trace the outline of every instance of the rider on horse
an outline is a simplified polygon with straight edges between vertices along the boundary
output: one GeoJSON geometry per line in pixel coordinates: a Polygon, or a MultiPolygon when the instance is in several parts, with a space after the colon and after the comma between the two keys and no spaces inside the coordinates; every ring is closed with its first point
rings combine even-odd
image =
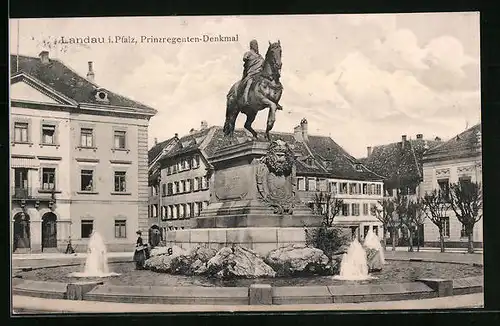
{"type": "Polygon", "coordinates": [[[248,105],[248,95],[253,79],[251,78],[262,71],[262,66],[264,62],[264,59],[259,53],[257,40],[252,40],[250,43],[250,50],[245,53],[243,59],[244,63],[244,67],[243,76],[241,83],[242,87],[245,87],[243,95],[244,103],[248,105]]]}

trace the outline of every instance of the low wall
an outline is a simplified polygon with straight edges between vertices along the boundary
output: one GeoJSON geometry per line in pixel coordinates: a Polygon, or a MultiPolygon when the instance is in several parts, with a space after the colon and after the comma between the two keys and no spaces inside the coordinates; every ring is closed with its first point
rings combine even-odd
{"type": "Polygon", "coordinates": [[[462,294],[479,293],[483,292],[483,276],[453,280],[432,280],[431,284],[426,280],[406,283],[386,284],[319,286],[276,287],[260,284],[253,284],[248,287],[207,287],[193,286],[177,287],[155,286],[119,286],[103,284],[99,282],[92,282],[62,283],[13,279],[12,286],[12,295],[58,299],[148,304],[146,303],[169,304],[224,305],[275,305],[298,304],[353,303],[383,301],[394,301],[416,299],[423,299],[462,294]],[[451,283],[454,291],[440,291],[440,283],[449,284],[451,283]]]}

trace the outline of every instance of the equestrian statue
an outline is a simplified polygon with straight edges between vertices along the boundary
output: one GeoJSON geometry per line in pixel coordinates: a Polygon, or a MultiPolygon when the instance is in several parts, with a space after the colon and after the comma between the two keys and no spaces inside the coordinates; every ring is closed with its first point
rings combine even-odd
{"type": "Polygon", "coordinates": [[[257,41],[253,39],[250,43],[250,50],[243,55],[244,69],[242,79],[233,84],[227,95],[226,116],[223,130],[226,136],[232,137],[235,129],[235,124],[237,117],[240,112],[244,113],[247,117],[244,127],[257,139],[258,137],[257,132],[251,127],[254,121],[258,112],[267,108],[269,108],[266,131],[266,140],[271,141],[269,133],[272,129],[274,125],[276,117],[276,111],[283,109],[279,102],[283,91],[283,87],[280,81],[282,63],[281,60],[282,51],[280,41],[273,43],[269,42],[269,46],[264,59],[260,54],[257,41]]]}

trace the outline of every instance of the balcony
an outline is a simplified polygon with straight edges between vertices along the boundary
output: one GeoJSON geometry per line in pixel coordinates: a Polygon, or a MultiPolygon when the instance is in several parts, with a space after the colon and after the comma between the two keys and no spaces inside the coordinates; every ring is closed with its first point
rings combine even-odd
{"type": "Polygon", "coordinates": [[[55,199],[54,195],[61,192],[58,190],[54,190],[38,188],[28,187],[11,187],[11,198],[15,200],[31,200],[29,199],[38,200],[51,200],[55,199]]]}
{"type": "Polygon", "coordinates": [[[33,188],[29,187],[13,187],[11,190],[11,197],[14,199],[29,199],[33,198],[33,188]]]}

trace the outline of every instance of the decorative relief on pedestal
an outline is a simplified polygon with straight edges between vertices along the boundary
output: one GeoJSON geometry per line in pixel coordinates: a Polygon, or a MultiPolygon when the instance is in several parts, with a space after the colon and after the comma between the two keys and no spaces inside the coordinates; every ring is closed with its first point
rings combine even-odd
{"type": "Polygon", "coordinates": [[[298,203],[295,193],[295,159],[293,151],[287,143],[278,140],[272,142],[266,155],[256,162],[256,178],[258,191],[261,199],[274,209],[275,214],[292,214],[294,206],[298,203]]]}
{"type": "Polygon", "coordinates": [[[245,175],[242,175],[241,171],[239,171],[232,169],[222,171],[218,171],[215,180],[215,195],[218,200],[240,200],[245,198],[248,192],[249,184],[248,180],[245,175]]]}
{"type": "Polygon", "coordinates": [[[445,177],[450,175],[450,169],[448,168],[445,168],[441,169],[436,169],[436,173],[435,171],[436,177],[445,177]]]}

